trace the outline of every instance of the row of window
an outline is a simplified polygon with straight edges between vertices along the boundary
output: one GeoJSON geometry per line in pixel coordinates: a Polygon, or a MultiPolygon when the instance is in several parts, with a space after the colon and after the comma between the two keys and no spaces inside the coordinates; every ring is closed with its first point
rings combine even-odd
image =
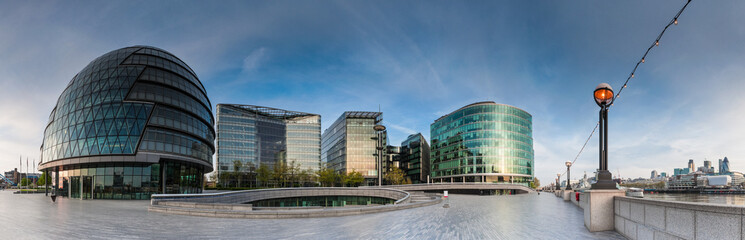
{"type": "Polygon", "coordinates": [[[213,152],[211,146],[198,139],[178,133],[166,130],[153,128],[147,128],[143,136],[142,142],[140,145],[140,150],[158,152],[172,153],[192,157],[203,160],[208,163],[212,163],[212,156],[213,152]]]}
{"type": "Polygon", "coordinates": [[[149,124],[162,126],[176,129],[193,134],[202,138],[208,142],[213,142],[215,138],[213,133],[207,124],[190,115],[172,108],[160,105],[158,105],[154,110],[149,124]]]}
{"type": "MultiPolygon", "coordinates": [[[[507,148],[518,149],[529,152],[533,151],[532,145],[510,139],[478,139],[476,140],[471,140],[458,143],[445,147],[437,149],[433,149],[432,153],[436,156],[442,155],[450,153],[466,152],[470,149],[475,148],[489,147],[502,148],[507,148]]],[[[467,153],[463,153],[464,155],[467,153]]]]}
{"type": "Polygon", "coordinates": [[[439,128],[445,124],[448,124],[462,117],[474,114],[482,113],[503,114],[514,115],[522,118],[532,123],[532,116],[524,111],[511,106],[503,105],[481,105],[470,107],[456,111],[445,117],[437,120],[431,126],[432,130],[433,129],[439,128]]]}
{"type": "MultiPolygon", "coordinates": [[[[196,78],[196,74],[194,72],[188,65],[178,58],[171,54],[163,50],[150,48],[143,48],[139,50],[136,53],[155,56],[168,59],[169,60],[175,63],[176,63],[185,69],[189,72],[196,78]]],[[[197,82],[196,82],[200,89],[204,92],[206,92],[206,91],[202,85],[197,82]]]]}
{"type": "Polygon", "coordinates": [[[133,87],[130,93],[129,98],[133,100],[141,100],[150,101],[158,103],[163,103],[175,106],[188,111],[198,116],[207,121],[210,125],[214,124],[211,111],[207,106],[203,105],[193,98],[170,88],[152,84],[142,83],[136,83],[133,87]]]}
{"type": "Polygon", "coordinates": [[[139,80],[151,81],[156,82],[170,86],[180,90],[188,92],[190,95],[195,97],[205,105],[210,107],[210,103],[207,98],[204,92],[203,92],[195,86],[195,83],[189,81],[180,76],[167,71],[155,68],[146,68],[140,76],[139,80]]]}

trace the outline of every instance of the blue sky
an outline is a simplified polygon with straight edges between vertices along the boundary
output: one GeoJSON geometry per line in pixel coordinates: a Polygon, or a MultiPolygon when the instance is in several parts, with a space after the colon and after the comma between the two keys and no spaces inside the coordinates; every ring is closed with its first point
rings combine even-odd
{"type": "MultiPolygon", "coordinates": [[[[381,106],[392,143],[399,143],[410,133],[421,132],[429,138],[429,125],[439,117],[472,102],[488,100],[520,107],[533,115],[536,175],[546,185],[563,169],[563,162],[574,158],[597,121],[597,108],[590,95],[596,85],[606,81],[617,89],[662,28],[686,2],[682,0],[644,1],[602,1],[485,1],[453,2],[425,1],[235,1],[205,2],[187,1],[104,1],[36,2],[0,1],[0,134],[0,170],[5,171],[17,166],[19,154],[37,160],[44,129],[55,101],[71,78],[93,59],[109,51],[131,45],[153,45],[176,54],[197,72],[213,103],[233,103],[259,105],[322,114],[324,130],[345,110],[374,111],[381,106]]],[[[694,1],[651,53],[610,113],[610,169],[624,177],[648,177],[651,170],[671,172],[674,167],[684,167],[688,159],[694,159],[699,167],[705,158],[714,162],[727,155],[734,170],[745,171],[745,129],[741,123],[745,113],[745,98],[739,95],[745,84],[745,25],[745,1],[694,1]]],[[[592,173],[597,166],[597,137],[593,137],[575,165],[573,177],[580,177],[583,170],[592,173]]]]}

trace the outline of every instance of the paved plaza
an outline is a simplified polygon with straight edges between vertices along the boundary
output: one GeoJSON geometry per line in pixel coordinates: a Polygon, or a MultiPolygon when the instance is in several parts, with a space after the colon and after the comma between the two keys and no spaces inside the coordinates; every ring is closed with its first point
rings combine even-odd
{"type": "Polygon", "coordinates": [[[625,239],[615,232],[589,233],[583,225],[583,213],[581,209],[550,194],[530,194],[503,196],[450,195],[451,208],[443,208],[442,204],[390,212],[342,217],[285,219],[228,219],[171,215],[146,211],[150,201],[92,200],[59,199],[54,203],[42,194],[17,195],[7,191],[0,191],[0,216],[4,216],[2,231],[5,239],[42,239],[57,238],[112,239],[127,238],[202,239],[419,239],[625,239]]]}

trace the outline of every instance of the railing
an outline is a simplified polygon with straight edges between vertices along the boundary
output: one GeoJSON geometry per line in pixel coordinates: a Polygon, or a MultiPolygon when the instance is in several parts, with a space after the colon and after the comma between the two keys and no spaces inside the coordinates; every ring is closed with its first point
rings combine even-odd
{"type": "Polygon", "coordinates": [[[7,178],[2,174],[0,174],[0,178],[1,178],[5,181],[11,184],[11,185],[15,185],[15,183],[9,179],[7,178]]]}

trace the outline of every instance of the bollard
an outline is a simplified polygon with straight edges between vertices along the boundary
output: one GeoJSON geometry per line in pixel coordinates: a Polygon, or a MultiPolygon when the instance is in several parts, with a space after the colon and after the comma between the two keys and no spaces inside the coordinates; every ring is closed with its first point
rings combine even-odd
{"type": "Polygon", "coordinates": [[[444,197],[446,202],[443,204],[443,208],[448,208],[450,207],[448,195],[448,191],[444,191],[444,196],[442,197],[444,197]]]}

